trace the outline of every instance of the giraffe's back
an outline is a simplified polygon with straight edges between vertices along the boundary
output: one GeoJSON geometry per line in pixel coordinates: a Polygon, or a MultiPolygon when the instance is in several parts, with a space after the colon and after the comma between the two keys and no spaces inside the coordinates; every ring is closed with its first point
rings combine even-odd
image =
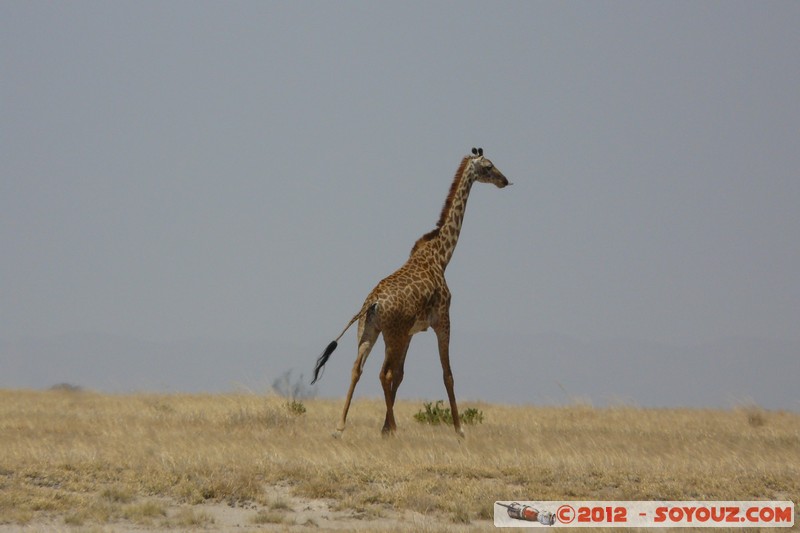
{"type": "Polygon", "coordinates": [[[404,265],[377,285],[368,298],[370,303],[377,303],[376,316],[378,327],[384,332],[413,334],[426,329],[435,321],[443,291],[447,289],[441,270],[432,268],[430,264],[413,257],[404,265]]]}

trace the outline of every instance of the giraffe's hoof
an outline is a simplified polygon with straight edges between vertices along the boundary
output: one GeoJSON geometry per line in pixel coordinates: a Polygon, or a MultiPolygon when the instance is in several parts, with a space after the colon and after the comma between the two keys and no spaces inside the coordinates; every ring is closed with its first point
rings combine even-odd
{"type": "Polygon", "coordinates": [[[465,433],[463,429],[461,428],[460,428],[456,430],[457,434],[460,439],[465,439],[465,433]]]}
{"type": "Polygon", "coordinates": [[[342,430],[338,429],[331,433],[333,438],[338,439],[340,439],[342,436],[342,430]]]}

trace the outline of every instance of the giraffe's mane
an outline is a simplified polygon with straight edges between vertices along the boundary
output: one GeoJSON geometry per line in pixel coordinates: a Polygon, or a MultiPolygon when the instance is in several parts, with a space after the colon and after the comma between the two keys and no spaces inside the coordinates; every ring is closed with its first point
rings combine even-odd
{"type": "Polygon", "coordinates": [[[414,254],[420,246],[427,242],[432,240],[438,236],[442,227],[444,224],[450,211],[463,174],[470,159],[467,155],[462,160],[455,174],[435,228],[426,233],[415,242],[410,255],[414,254]]]}

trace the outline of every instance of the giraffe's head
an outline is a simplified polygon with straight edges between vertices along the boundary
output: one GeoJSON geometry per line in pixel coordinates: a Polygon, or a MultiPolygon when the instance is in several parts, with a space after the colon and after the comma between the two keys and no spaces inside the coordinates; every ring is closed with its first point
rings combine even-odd
{"type": "Polygon", "coordinates": [[[471,169],[475,176],[476,181],[484,183],[489,183],[493,184],[499,188],[505,187],[512,184],[507,179],[493,164],[488,158],[484,157],[482,148],[472,148],[472,155],[470,159],[470,163],[471,169]]]}

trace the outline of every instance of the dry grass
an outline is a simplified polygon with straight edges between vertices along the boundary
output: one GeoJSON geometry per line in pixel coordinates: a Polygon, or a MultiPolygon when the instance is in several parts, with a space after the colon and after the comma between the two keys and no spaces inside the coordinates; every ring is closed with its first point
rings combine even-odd
{"type": "Polygon", "coordinates": [[[213,523],[213,518],[189,507],[181,516],[167,517],[164,501],[193,505],[212,501],[258,506],[253,522],[292,524],[290,502],[269,498],[267,487],[285,485],[294,496],[335,499],[334,507],[368,519],[379,518],[393,508],[447,516],[454,525],[491,519],[494,500],[609,500],[694,499],[743,500],[770,499],[800,501],[800,414],[759,410],[648,410],[626,407],[599,409],[580,405],[564,407],[517,407],[483,404],[462,406],[481,408],[485,422],[467,428],[467,439],[459,441],[451,427],[422,425],[413,420],[423,402],[399,402],[396,408],[399,431],[395,438],[381,438],[383,401],[363,400],[354,403],[343,439],[335,440],[330,435],[339,415],[341,401],[309,400],[304,415],[288,409],[284,400],[250,395],[107,395],[70,391],[0,391],[0,523],[23,524],[46,520],[72,525],[124,522],[165,527],[203,527],[213,523]]]}

